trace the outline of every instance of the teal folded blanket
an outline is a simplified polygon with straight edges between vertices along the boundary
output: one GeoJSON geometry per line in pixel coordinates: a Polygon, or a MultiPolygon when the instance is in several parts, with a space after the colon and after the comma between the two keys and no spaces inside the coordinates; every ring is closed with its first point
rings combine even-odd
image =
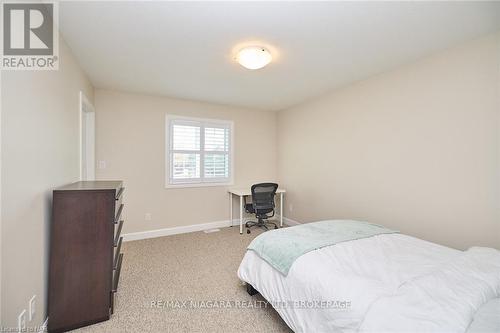
{"type": "Polygon", "coordinates": [[[255,252],[277,270],[286,276],[290,268],[297,258],[308,252],[325,247],[348,241],[370,237],[381,234],[397,233],[398,231],[388,229],[379,225],[361,221],[343,220],[328,220],[318,222],[302,224],[297,226],[264,232],[253,240],[247,249],[255,252]]]}

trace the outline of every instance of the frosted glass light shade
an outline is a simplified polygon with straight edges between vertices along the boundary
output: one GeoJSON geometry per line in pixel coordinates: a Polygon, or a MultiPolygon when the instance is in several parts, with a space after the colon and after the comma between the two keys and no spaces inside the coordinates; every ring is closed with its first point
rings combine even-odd
{"type": "Polygon", "coordinates": [[[269,64],[272,60],[272,56],[270,52],[266,48],[259,46],[249,46],[251,47],[246,47],[242,49],[238,52],[237,59],[238,63],[244,67],[251,70],[259,69],[264,67],[269,64]]]}

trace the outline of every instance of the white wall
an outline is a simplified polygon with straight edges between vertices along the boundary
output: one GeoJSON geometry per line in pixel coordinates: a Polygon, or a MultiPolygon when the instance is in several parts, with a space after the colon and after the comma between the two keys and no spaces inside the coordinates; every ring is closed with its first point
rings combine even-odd
{"type": "Polygon", "coordinates": [[[255,182],[276,180],[276,113],[168,98],[103,90],[96,90],[95,96],[96,120],[96,148],[97,160],[106,161],[106,169],[98,169],[96,175],[97,179],[119,179],[124,181],[126,189],[124,197],[126,221],[124,225],[124,233],[144,231],[228,220],[229,205],[226,186],[193,188],[165,189],[165,113],[204,118],[226,119],[234,121],[234,148],[235,186],[249,186],[255,182]],[[145,213],[151,213],[152,221],[145,221],[145,213]]]}
{"type": "Polygon", "coordinates": [[[287,213],[293,219],[305,222],[333,218],[349,218],[366,220],[396,228],[411,235],[462,249],[472,245],[500,247],[500,139],[499,135],[500,107],[500,34],[495,34],[437,54],[410,65],[362,81],[285,111],[278,113],[278,174],[280,182],[289,190],[287,213]]]}
{"type": "Polygon", "coordinates": [[[30,327],[41,325],[46,318],[49,236],[52,188],[78,180],[79,176],[79,93],[81,89],[89,98],[93,98],[93,88],[63,40],[60,40],[59,71],[3,71],[1,80],[2,108],[1,149],[2,153],[1,214],[2,222],[1,245],[1,276],[1,293],[2,327],[17,327],[17,316],[24,309],[28,309],[28,301],[35,293],[37,297],[37,312],[33,321],[28,323],[30,327]]]}

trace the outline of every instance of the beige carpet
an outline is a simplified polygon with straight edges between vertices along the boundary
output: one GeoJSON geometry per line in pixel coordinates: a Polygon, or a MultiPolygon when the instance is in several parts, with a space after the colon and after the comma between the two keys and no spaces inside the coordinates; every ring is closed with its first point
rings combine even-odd
{"type": "Polygon", "coordinates": [[[81,332],[292,332],[272,307],[251,307],[248,302],[265,300],[259,295],[251,297],[246,293],[245,287],[237,277],[237,270],[249,242],[257,235],[258,231],[253,231],[250,235],[244,234],[240,236],[237,227],[222,228],[220,232],[208,233],[199,232],[124,243],[123,247],[124,257],[115,312],[112,318],[108,321],[77,330],[81,332]],[[208,308],[212,301],[232,302],[232,308],[208,308]],[[182,307],[182,302],[192,301],[203,308],[182,307]],[[150,305],[155,301],[164,301],[167,305],[158,307],[150,305]],[[233,308],[238,304],[243,305],[242,309],[233,308]]]}

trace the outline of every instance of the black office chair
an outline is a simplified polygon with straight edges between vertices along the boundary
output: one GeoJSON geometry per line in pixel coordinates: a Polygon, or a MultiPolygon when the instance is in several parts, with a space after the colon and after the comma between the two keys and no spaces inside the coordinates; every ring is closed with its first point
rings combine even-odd
{"type": "Polygon", "coordinates": [[[247,213],[254,214],[258,221],[249,221],[245,223],[248,235],[250,232],[250,227],[260,227],[266,230],[269,230],[268,225],[273,225],[275,230],[279,227],[275,223],[267,221],[267,220],[275,215],[275,205],[274,198],[279,185],[275,183],[259,183],[261,184],[256,184],[251,187],[252,199],[252,203],[247,204],[245,199],[245,209],[247,213]],[[268,214],[272,213],[272,215],[268,214]]]}

